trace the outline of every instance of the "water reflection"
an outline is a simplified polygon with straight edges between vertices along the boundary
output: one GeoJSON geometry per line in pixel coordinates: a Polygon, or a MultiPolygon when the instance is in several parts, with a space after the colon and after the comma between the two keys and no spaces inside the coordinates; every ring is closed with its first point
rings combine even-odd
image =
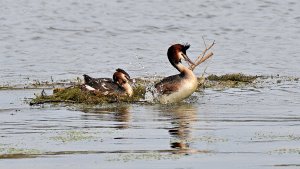
{"type": "Polygon", "coordinates": [[[113,127],[116,128],[121,129],[125,129],[129,127],[129,122],[131,119],[131,114],[130,112],[131,106],[126,104],[115,104],[111,105],[102,107],[86,107],[81,109],[81,111],[87,113],[82,115],[83,120],[95,120],[113,122],[113,127]]]}
{"type": "Polygon", "coordinates": [[[192,105],[188,104],[182,104],[178,105],[172,105],[164,107],[160,107],[161,109],[161,115],[165,117],[170,118],[168,119],[171,123],[171,127],[167,129],[170,134],[171,138],[170,145],[171,148],[179,151],[176,153],[191,153],[195,151],[191,146],[191,144],[193,140],[192,132],[193,128],[193,123],[198,120],[197,119],[196,107],[192,105]]]}

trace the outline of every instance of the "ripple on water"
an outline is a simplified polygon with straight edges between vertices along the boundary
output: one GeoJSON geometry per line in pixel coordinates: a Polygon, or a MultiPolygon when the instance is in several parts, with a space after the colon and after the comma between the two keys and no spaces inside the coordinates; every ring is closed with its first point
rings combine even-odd
{"type": "MultiPolygon", "coordinates": [[[[33,98],[35,93],[40,93],[40,89],[28,90],[0,90],[0,158],[10,158],[10,160],[1,160],[0,168],[52,168],[56,166],[63,168],[81,168],[83,163],[88,168],[121,168],[150,168],[154,165],[172,168],[210,168],[246,168],[299,167],[299,153],[300,121],[299,117],[300,93],[299,80],[300,64],[299,31],[299,2],[294,0],[286,1],[208,1],[204,3],[200,1],[144,1],[105,1],[75,2],[54,0],[34,2],[21,0],[16,3],[12,1],[0,1],[1,13],[0,42],[3,46],[0,50],[0,86],[19,86],[23,87],[36,81],[57,81],[76,78],[87,72],[98,77],[110,77],[116,67],[127,69],[132,77],[146,77],[155,75],[168,76],[177,72],[168,62],[166,55],[167,48],[173,43],[189,42],[192,46],[187,54],[192,58],[196,57],[204,47],[201,36],[205,36],[208,41],[216,40],[215,54],[205,72],[219,74],[238,72],[255,75],[281,75],[261,77],[254,86],[249,86],[211,89],[207,88],[193,94],[190,100],[174,105],[143,104],[115,104],[108,106],[85,107],[84,105],[46,105],[30,107],[24,98],[33,98]]],[[[146,99],[154,100],[151,93],[146,99]]],[[[196,69],[196,74],[203,72],[196,69]]]]}

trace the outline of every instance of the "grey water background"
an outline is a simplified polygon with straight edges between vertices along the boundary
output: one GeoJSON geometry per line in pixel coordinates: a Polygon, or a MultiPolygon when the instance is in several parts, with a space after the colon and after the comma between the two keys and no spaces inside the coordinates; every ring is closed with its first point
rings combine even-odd
{"type": "MultiPolygon", "coordinates": [[[[299,168],[300,119],[299,115],[300,105],[299,65],[300,61],[300,2],[295,0],[281,1],[270,0],[264,1],[255,0],[251,1],[170,1],[166,0],[138,1],[120,1],[20,0],[16,1],[0,0],[0,85],[23,85],[32,81],[67,80],[79,77],[84,73],[99,77],[110,77],[116,68],[124,68],[132,77],[167,76],[178,72],[168,62],[166,55],[167,48],[174,43],[191,43],[188,54],[193,60],[204,48],[202,35],[208,44],[215,40],[217,44],[212,48],[215,54],[213,58],[194,71],[199,77],[205,68],[207,73],[223,74],[240,72],[252,75],[271,75],[255,86],[248,86],[241,88],[207,89],[194,93],[189,100],[174,105],[144,104],[117,104],[88,107],[77,105],[52,105],[30,106],[27,101],[34,97],[34,93],[40,93],[41,89],[7,90],[0,90],[0,168],[155,168],[290,168],[299,168]]],[[[47,94],[53,92],[46,89],[47,94]]]]}
{"type": "MultiPolygon", "coordinates": [[[[202,36],[204,36],[207,44],[215,40],[216,44],[213,50],[215,54],[214,58],[209,62],[207,72],[220,74],[241,72],[246,74],[259,75],[279,75],[299,76],[300,68],[299,46],[300,42],[300,4],[297,0],[277,1],[235,1],[231,0],[219,1],[200,1],[196,0],[186,1],[161,1],[157,0],[151,1],[69,1],[71,0],[61,1],[26,0],[14,1],[0,0],[0,84],[17,84],[26,82],[28,78],[38,80],[50,80],[51,76],[55,79],[72,79],[86,73],[96,76],[103,76],[110,77],[116,68],[120,67],[128,71],[132,77],[139,77],[157,75],[164,76],[177,73],[171,66],[166,58],[166,52],[169,46],[174,43],[190,43],[191,47],[188,53],[191,58],[195,59],[204,48],[202,36]]],[[[203,69],[197,68],[196,74],[202,73],[203,69]]]]}

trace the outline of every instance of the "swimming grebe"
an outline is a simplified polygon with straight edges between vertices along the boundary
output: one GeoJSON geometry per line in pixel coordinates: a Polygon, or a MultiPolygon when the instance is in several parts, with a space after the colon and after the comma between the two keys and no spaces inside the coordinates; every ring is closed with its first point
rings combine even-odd
{"type": "Polygon", "coordinates": [[[83,86],[85,90],[94,91],[99,92],[104,95],[111,95],[128,96],[132,96],[133,92],[133,90],[129,83],[130,79],[130,78],[129,74],[122,69],[117,68],[114,74],[113,75],[113,79],[107,78],[93,78],[85,74],[83,75],[84,77],[84,84],[83,86]]]}
{"type": "Polygon", "coordinates": [[[175,44],[170,47],[169,48],[167,53],[169,61],[169,62],[181,73],[176,75],[170,76],[165,78],[155,85],[156,90],[159,94],[158,99],[159,102],[163,104],[178,102],[190,96],[197,88],[198,84],[197,79],[193,72],[193,71],[181,64],[181,60],[183,59],[190,63],[194,65],[194,63],[190,60],[186,54],[187,49],[191,46],[189,44],[183,45],[179,44],[175,44]]]}

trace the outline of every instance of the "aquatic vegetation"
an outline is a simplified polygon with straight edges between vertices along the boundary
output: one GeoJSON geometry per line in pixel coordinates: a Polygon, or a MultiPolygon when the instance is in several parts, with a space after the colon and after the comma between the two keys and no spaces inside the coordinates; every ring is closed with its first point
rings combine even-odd
{"type": "Polygon", "coordinates": [[[224,142],[228,142],[228,140],[229,139],[220,137],[212,136],[205,135],[203,136],[192,138],[178,139],[180,138],[171,139],[171,142],[174,143],[182,143],[184,144],[192,142],[200,142],[211,143],[224,142]]]}
{"type": "Polygon", "coordinates": [[[80,131],[70,131],[66,132],[58,136],[51,137],[50,139],[55,141],[59,141],[64,143],[69,142],[80,141],[93,139],[94,137],[90,135],[87,134],[87,133],[80,131]]]}
{"type": "Polygon", "coordinates": [[[0,90],[10,90],[14,88],[12,86],[4,85],[6,86],[2,85],[4,86],[0,86],[0,90]]]}
{"type": "Polygon", "coordinates": [[[241,82],[250,83],[254,81],[258,76],[245,75],[241,73],[237,73],[235,74],[227,74],[219,76],[215,75],[211,75],[207,77],[208,80],[213,81],[230,81],[241,82]]]}
{"type": "Polygon", "coordinates": [[[40,104],[47,103],[63,102],[68,103],[75,103],[96,104],[118,102],[122,101],[123,102],[132,102],[139,101],[140,98],[142,98],[145,92],[145,88],[141,86],[136,86],[134,89],[134,93],[132,97],[128,97],[126,96],[122,97],[115,95],[104,95],[100,93],[81,90],[80,86],[76,85],[78,86],[73,86],[65,88],[55,88],[53,91],[53,95],[46,95],[42,93],[42,94],[36,96],[30,103],[30,105],[40,104]]]}
{"type": "Polygon", "coordinates": [[[0,149],[0,159],[18,158],[31,158],[36,156],[41,153],[39,150],[33,149],[26,149],[10,147],[3,147],[1,148],[0,149]]]}
{"type": "Polygon", "coordinates": [[[106,158],[107,161],[121,161],[126,162],[138,160],[149,160],[147,161],[156,160],[166,160],[171,159],[173,160],[178,159],[185,156],[183,155],[185,154],[179,154],[165,153],[153,152],[149,152],[147,153],[123,153],[115,154],[106,158]]]}
{"type": "Polygon", "coordinates": [[[32,89],[51,89],[56,87],[62,87],[74,85],[78,85],[82,83],[82,80],[79,78],[75,78],[77,79],[68,80],[52,81],[45,81],[33,80],[30,82],[23,84],[0,84],[0,90],[15,90],[32,89]]]}
{"type": "MultiPolygon", "coordinates": [[[[87,91],[81,90],[81,85],[77,84],[62,88],[55,88],[52,95],[47,95],[43,92],[35,97],[30,103],[30,105],[33,105],[47,103],[73,103],[94,104],[98,104],[118,102],[124,102],[133,103],[140,102],[138,103],[144,102],[146,90],[147,85],[154,83],[160,79],[135,79],[135,83],[133,85],[133,95],[132,97],[112,95],[104,95],[100,93],[91,91],[87,91]]],[[[254,80],[258,78],[257,76],[250,76],[239,73],[237,74],[228,74],[219,76],[215,75],[211,75],[205,78],[203,77],[198,78],[198,91],[204,88],[228,88],[246,86],[244,85],[253,84],[254,80]]]]}
{"type": "Polygon", "coordinates": [[[279,148],[281,149],[278,149],[268,152],[271,153],[286,154],[300,154],[300,148],[279,148]]]}
{"type": "Polygon", "coordinates": [[[252,140],[261,141],[296,141],[300,140],[300,136],[299,136],[292,134],[284,134],[268,133],[261,133],[257,132],[253,138],[251,138],[252,140]]]}
{"type": "Polygon", "coordinates": [[[206,88],[234,88],[246,86],[250,84],[253,84],[254,82],[258,77],[258,76],[245,75],[241,73],[237,73],[233,74],[227,74],[218,76],[213,74],[214,75],[208,75],[210,76],[206,77],[205,82],[199,87],[206,88]]]}
{"type": "Polygon", "coordinates": [[[206,135],[207,136],[202,136],[194,139],[197,141],[199,141],[209,143],[223,142],[227,142],[229,140],[226,138],[218,137],[214,136],[210,136],[206,135]]]}

